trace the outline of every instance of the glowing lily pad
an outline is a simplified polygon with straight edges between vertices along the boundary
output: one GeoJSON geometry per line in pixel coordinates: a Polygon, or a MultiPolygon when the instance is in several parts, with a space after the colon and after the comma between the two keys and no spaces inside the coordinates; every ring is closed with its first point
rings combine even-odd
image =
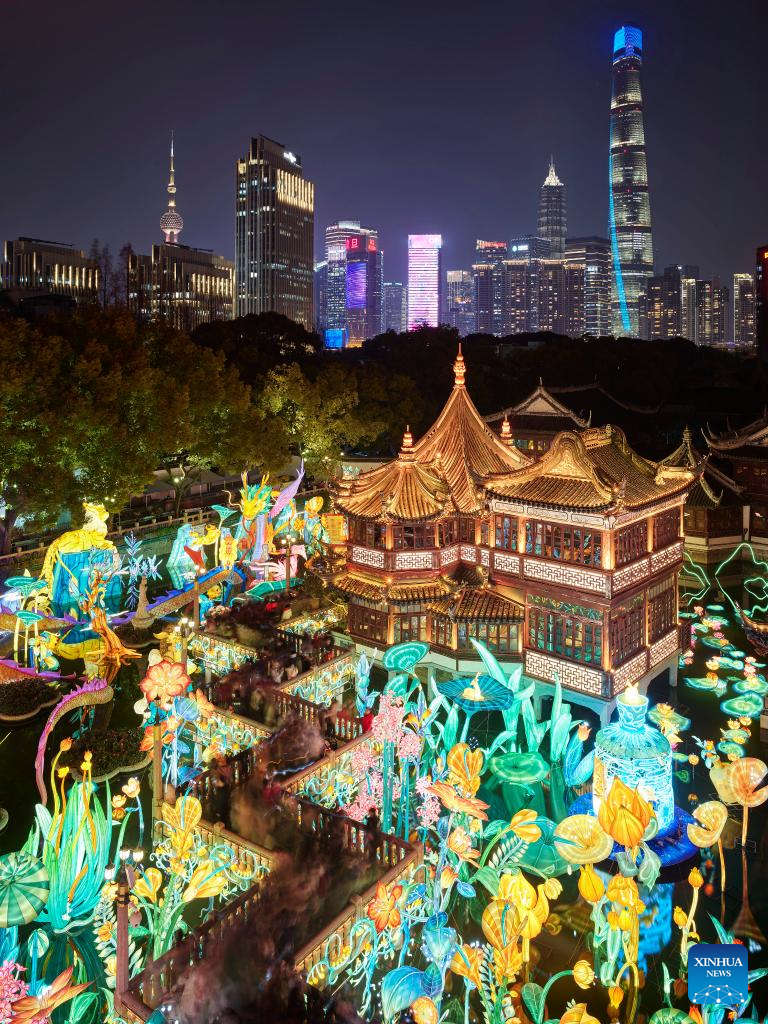
{"type": "Polygon", "coordinates": [[[702,637],[702,644],[706,646],[729,652],[734,649],[732,644],[725,638],[718,638],[711,636],[702,637]]]}
{"type": "Polygon", "coordinates": [[[438,692],[451,700],[466,712],[472,714],[479,711],[503,710],[510,707],[524,695],[520,692],[516,693],[506,686],[489,676],[479,674],[473,678],[459,677],[436,684],[438,692]]]}
{"type": "Polygon", "coordinates": [[[729,740],[735,742],[743,741],[744,742],[749,738],[750,734],[747,730],[740,728],[736,728],[732,729],[728,729],[720,731],[724,740],[729,740]]]}
{"type": "Polygon", "coordinates": [[[753,693],[749,693],[723,701],[720,706],[723,713],[730,716],[747,716],[753,718],[758,718],[762,712],[763,704],[763,698],[753,693]]]}
{"type": "Polygon", "coordinates": [[[539,753],[514,752],[491,757],[490,765],[492,772],[505,781],[513,784],[528,785],[542,781],[549,773],[549,765],[539,753]]]}
{"type": "Polygon", "coordinates": [[[717,744],[717,750],[726,755],[734,755],[740,757],[744,756],[744,748],[737,743],[726,740],[717,744]]]}
{"type": "Polygon", "coordinates": [[[678,618],[689,619],[697,618],[696,613],[688,611],[682,611],[678,613],[678,618]]]}
{"type": "Polygon", "coordinates": [[[744,694],[753,693],[758,695],[762,695],[768,692],[768,682],[761,676],[755,676],[743,679],[735,683],[734,690],[739,694],[744,694]]]}
{"type": "Polygon", "coordinates": [[[44,617],[43,615],[31,610],[20,610],[15,613],[18,619],[25,624],[30,624],[41,621],[44,617]]]}
{"type": "Polygon", "coordinates": [[[25,595],[44,588],[47,584],[45,579],[26,576],[15,576],[7,578],[4,582],[7,588],[19,590],[25,595]]]}
{"type": "Polygon", "coordinates": [[[428,645],[418,642],[406,642],[391,647],[383,655],[383,663],[385,668],[390,671],[407,672],[412,670],[425,656],[429,650],[428,645]]]}
{"type": "Polygon", "coordinates": [[[542,877],[547,878],[563,874],[569,867],[555,846],[555,822],[545,818],[539,817],[536,822],[541,831],[540,839],[527,847],[519,863],[530,871],[542,877]]]}
{"type": "Polygon", "coordinates": [[[719,604],[706,605],[706,612],[718,612],[724,610],[724,606],[719,604]]]}
{"type": "Polygon", "coordinates": [[[726,688],[726,684],[722,680],[718,679],[713,680],[706,677],[684,677],[684,682],[693,689],[703,690],[724,692],[726,688]]]}

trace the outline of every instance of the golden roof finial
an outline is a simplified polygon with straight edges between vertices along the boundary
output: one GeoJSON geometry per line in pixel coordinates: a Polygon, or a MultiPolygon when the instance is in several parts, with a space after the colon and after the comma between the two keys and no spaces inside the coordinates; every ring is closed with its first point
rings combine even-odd
{"type": "Polygon", "coordinates": [[[453,366],[455,377],[455,387],[464,387],[465,383],[465,372],[466,370],[462,350],[461,343],[459,343],[458,354],[453,366]]]}
{"type": "Polygon", "coordinates": [[[505,414],[501,427],[500,437],[507,444],[512,444],[512,435],[510,422],[507,414],[505,414]]]}
{"type": "Polygon", "coordinates": [[[405,452],[410,451],[413,447],[413,437],[410,431],[410,427],[408,424],[404,433],[401,447],[401,451],[405,452]]]}

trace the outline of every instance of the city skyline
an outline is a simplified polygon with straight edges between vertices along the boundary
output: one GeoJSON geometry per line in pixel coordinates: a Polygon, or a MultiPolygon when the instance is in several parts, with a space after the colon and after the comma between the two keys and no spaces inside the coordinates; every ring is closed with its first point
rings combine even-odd
{"type": "MultiPolygon", "coordinates": [[[[178,103],[181,88],[190,89],[188,77],[171,78],[161,99],[155,89],[135,86],[130,104],[121,103],[122,84],[117,75],[121,55],[140,40],[159,39],[148,51],[149,68],[161,63],[166,25],[183,26],[190,34],[202,15],[202,6],[169,4],[161,13],[140,2],[132,19],[114,39],[108,62],[90,45],[97,34],[114,28],[113,14],[83,3],[65,20],[53,14],[35,27],[43,73],[41,84],[9,112],[9,133],[24,145],[0,173],[0,223],[3,235],[52,238],[86,248],[96,236],[116,250],[127,240],[139,249],[157,237],[157,194],[167,176],[169,132],[175,132],[177,186],[184,192],[185,242],[233,257],[232,168],[246,138],[263,132],[302,154],[305,175],[316,185],[315,258],[321,257],[323,227],[337,219],[353,218],[378,225],[388,279],[406,277],[408,233],[433,232],[444,236],[444,267],[468,267],[476,237],[504,238],[536,232],[537,194],[553,152],[558,174],[568,187],[569,235],[607,235],[607,160],[611,41],[620,23],[638,23],[645,36],[644,105],[654,224],[655,270],[672,263],[698,262],[704,274],[730,280],[734,272],[748,271],[768,213],[758,176],[768,154],[759,125],[759,50],[751,33],[738,32],[740,61],[729,73],[730,91],[714,90],[706,75],[707,54],[726,44],[731,25],[711,25],[700,7],[685,3],[668,12],[657,3],[630,4],[609,12],[597,3],[583,5],[577,14],[556,3],[561,14],[546,43],[553,59],[541,68],[528,53],[528,43],[544,25],[544,13],[499,11],[489,28],[473,25],[474,47],[489,62],[487,106],[463,121],[462,140],[475,149],[471,190],[458,205],[451,197],[462,177],[462,161],[450,160],[457,138],[447,116],[473,102],[476,55],[463,67],[439,62],[440,46],[447,46],[443,20],[430,22],[430,3],[409,14],[408,33],[395,34],[393,26],[350,25],[342,3],[326,14],[349,43],[371,34],[372,60],[383,60],[397,36],[406,72],[399,78],[388,62],[376,82],[360,78],[351,92],[343,72],[324,69],[325,94],[347,97],[346,109],[318,101],[309,84],[323,59],[313,48],[309,28],[318,13],[302,4],[302,37],[292,40],[292,85],[284,89],[277,79],[255,106],[252,86],[236,58],[243,47],[227,36],[238,11],[242,22],[250,18],[245,5],[236,4],[185,50],[185,60],[217,73],[217,90],[241,99],[221,105],[192,87],[191,98],[205,102],[178,103]],[[43,86],[60,46],[69,54],[74,87],[97,69],[105,86],[92,96],[93,120],[57,122],[43,86]],[[719,125],[719,145],[712,148],[695,113],[682,120],[667,100],[683,74],[701,106],[719,125]],[[57,189],[51,189],[45,153],[53,138],[57,147],[57,189]],[[354,112],[373,101],[381,110],[368,129],[354,112]],[[499,54],[496,33],[504,37],[510,80],[492,60],[499,54]],[[497,32],[515,21],[512,35],[497,32]],[[697,47],[685,45],[694,33],[697,47]]],[[[286,29],[285,15],[266,11],[266,31],[286,29]]],[[[277,63],[266,54],[265,79],[277,63]]]]}

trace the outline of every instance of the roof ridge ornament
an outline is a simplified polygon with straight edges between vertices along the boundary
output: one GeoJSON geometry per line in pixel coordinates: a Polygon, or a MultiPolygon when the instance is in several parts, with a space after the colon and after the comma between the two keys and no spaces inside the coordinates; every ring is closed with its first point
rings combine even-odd
{"type": "Polygon", "coordinates": [[[466,368],[463,356],[461,343],[459,343],[457,357],[453,365],[453,367],[455,378],[454,388],[463,388],[465,385],[465,380],[466,368]]]}

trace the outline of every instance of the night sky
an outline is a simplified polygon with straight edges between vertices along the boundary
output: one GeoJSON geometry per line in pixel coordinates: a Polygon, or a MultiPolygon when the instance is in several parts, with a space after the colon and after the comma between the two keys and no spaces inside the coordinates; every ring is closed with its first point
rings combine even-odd
{"type": "Polygon", "coordinates": [[[89,246],[96,235],[116,251],[127,239],[142,253],[162,237],[157,222],[165,207],[169,130],[176,131],[177,202],[186,224],[180,241],[234,255],[234,160],[246,153],[250,135],[264,133],[298,153],[316,189],[315,250],[321,254],[323,227],[336,218],[356,218],[380,231],[388,280],[405,274],[407,232],[441,232],[445,238],[445,268],[470,266],[475,237],[498,239],[535,231],[537,195],[552,150],[558,173],[568,188],[568,234],[606,234],[608,127],[612,31],[625,21],[644,29],[644,104],[656,265],[698,262],[704,276],[752,269],[755,247],[768,239],[766,77],[767,4],[758,0],[733,3],[561,0],[458,3],[432,0],[277,2],[218,0],[40,3],[4,0],[3,138],[4,159],[0,163],[0,238],[27,235],[89,246]]]}

